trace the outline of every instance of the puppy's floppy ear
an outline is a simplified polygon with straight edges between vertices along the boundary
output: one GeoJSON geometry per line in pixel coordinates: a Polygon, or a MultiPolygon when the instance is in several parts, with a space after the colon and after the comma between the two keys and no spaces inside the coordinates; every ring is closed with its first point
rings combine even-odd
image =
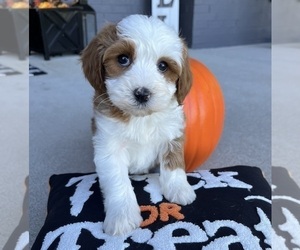
{"type": "Polygon", "coordinates": [[[103,56],[107,48],[111,45],[118,39],[117,32],[115,24],[109,24],[103,28],[100,33],[97,34],[83,51],[81,55],[82,67],[85,77],[86,77],[95,90],[101,93],[104,93],[106,89],[104,82],[105,78],[105,70],[103,64],[103,56]]]}
{"type": "Polygon", "coordinates": [[[185,44],[183,40],[183,46],[182,67],[182,71],[180,76],[177,82],[177,93],[176,91],[178,103],[181,105],[182,104],[192,85],[192,74],[191,74],[189,61],[188,52],[187,46],[185,44]]]}

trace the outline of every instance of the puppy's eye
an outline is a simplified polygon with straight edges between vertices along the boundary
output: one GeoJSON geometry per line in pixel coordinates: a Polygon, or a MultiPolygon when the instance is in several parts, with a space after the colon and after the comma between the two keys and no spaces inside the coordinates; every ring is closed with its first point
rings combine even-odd
{"type": "Polygon", "coordinates": [[[159,71],[163,73],[167,71],[168,67],[168,64],[164,61],[160,61],[162,62],[159,62],[157,66],[159,70],[159,71]]]}
{"type": "Polygon", "coordinates": [[[128,56],[124,54],[120,55],[119,55],[117,59],[119,64],[122,66],[126,67],[130,65],[131,62],[128,56]]]}

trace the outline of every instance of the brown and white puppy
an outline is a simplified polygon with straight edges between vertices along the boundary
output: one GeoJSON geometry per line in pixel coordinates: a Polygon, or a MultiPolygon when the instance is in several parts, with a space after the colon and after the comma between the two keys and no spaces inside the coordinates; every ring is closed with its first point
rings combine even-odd
{"type": "Polygon", "coordinates": [[[94,121],[95,133],[93,138],[94,150],[94,160],[104,198],[106,217],[104,223],[104,232],[114,235],[126,234],[138,227],[142,221],[139,207],[128,174],[143,174],[158,164],[160,165],[160,179],[161,191],[165,198],[172,202],[184,205],[192,203],[196,197],[193,189],[187,181],[183,156],[184,130],[185,122],[182,103],[191,86],[191,75],[189,67],[187,49],[182,40],[171,28],[158,19],[141,15],[131,15],[115,25],[107,25],[90,43],[82,53],[82,66],[84,74],[95,90],[94,103],[94,121]]]}

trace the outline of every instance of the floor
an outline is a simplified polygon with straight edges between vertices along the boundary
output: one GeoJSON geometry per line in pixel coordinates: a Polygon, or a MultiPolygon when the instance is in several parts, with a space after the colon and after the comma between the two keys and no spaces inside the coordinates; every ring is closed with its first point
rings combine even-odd
{"type": "Polygon", "coordinates": [[[0,206],[1,210],[0,217],[0,247],[1,249],[16,226],[17,226],[22,214],[22,204],[26,189],[25,180],[29,173],[29,93],[28,60],[20,61],[16,55],[6,54],[0,55],[0,145],[0,166],[1,170],[0,179],[0,198],[1,202],[0,206]],[[4,72],[13,75],[4,76],[4,72]],[[17,72],[20,74],[15,74],[17,72]]]}
{"type": "Polygon", "coordinates": [[[300,44],[287,44],[283,45],[274,45],[272,48],[272,166],[282,166],[288,169],[294,180],[299,184],[300,182],[300,105],[299,107],[300,99],[300,44]]]}

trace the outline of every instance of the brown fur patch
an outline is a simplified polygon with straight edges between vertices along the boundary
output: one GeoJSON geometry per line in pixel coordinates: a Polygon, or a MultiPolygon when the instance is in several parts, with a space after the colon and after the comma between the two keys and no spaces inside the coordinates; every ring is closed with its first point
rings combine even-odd
{"type": "Polygon", "coordinates": [[[175,139],[169,143],[167,152],[165,153],[164,157],[165,167],[171,170],[173,170],[179,168],[185,169],[184,154],[184,141],[183,137],[182,137],[175,139]]]}
{"type": "Polygon", "coordinates": [[[116,77],[120,76],[123,72],[129,68],[130,68],[132,62],[133,62],[135,55],[135,46],[132,42],[125,40],[119,40],[107,49],[104,54],[103,61],[104,66],[108,77],[116,77]],[[121,56],[119,55],[124,55],[128,56],[131,62],[129,66],[125,67],[119,64],[118,61],[118,56],[121,56]]]}
{"type": "Polygon", "coordinates": [[[105,93],[101,95],[96,92],[94,98],[94,109],[108,117],[114,118],[126,123],[130,120],[130,115],[126,113],[125,113],[120,109],[114,106],[111,102],[107,94],[108,93],[105,93]]]}
{"type": "Polygon", "coordinates": [[[81,55],[82,67],[85,76],[88,80],[95,90],[94,103],[94,108],[99,112],[104,114],[104,115],[118,119],[124,122],[128,121],[130,117],[121,110],[113,105],[108,96],[105,81],[107,77],[107,71],[103,62],[104,54],[108,49],[119,41],[117,34],[116,25],[110,24],[105,27],[95,37],[83,51],[81,55]]]}
{"type": "Polygon", "coordinates": [[[158,62],[164,61],[165,62],[168,64],[168,69],[163,73],[166,78],[168,81],[176,83],[179,78],[180,74],[181,74],[181,70],[179,65],[172,59],[167,57],[161,57],[158,62]]]}
{"type": "Polygon", "coordinates": [[[181,104],[182,104],[192,85],[192,75],[190,69],[189,63],[188,52],[187,48],[184,42],[185,41],[182,41],[183,45],[183,52],[182,71],[180,76],[177,82],[177,90],[176,94],[178,103],[181,104]]]}
{"type": "Polygon", "coordinates": [[[110,24],[103,28],[101,32],[97,34],[83,51],[81,55],[82,67],[85,76],[96,91],[102,94],[107,91],[104,83],[105,77],[105,71],[103,63],[103,56],[105,51],[120,38],[118,38],[115,24],[110,24]]]}

